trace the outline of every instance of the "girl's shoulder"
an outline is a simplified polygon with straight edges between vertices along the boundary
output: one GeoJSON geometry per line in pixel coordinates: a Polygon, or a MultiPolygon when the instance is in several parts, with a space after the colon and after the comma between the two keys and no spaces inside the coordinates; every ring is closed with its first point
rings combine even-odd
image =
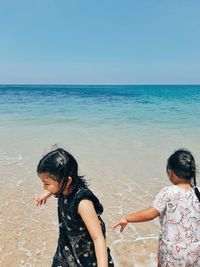
{"type": "Polygon", "coordinates": [[[98,199],[92,191],[87,187],[81,187],[77,189],[76,189],[73,195],[73,199],[84,199],[91,198],[91,200],[98,200],[98,199]]]}
{"type": "Polygon", "coordinates": [[[70,206],[71,212],[75,218],[76,217],[77,217],[79,203],[83,200],[89,200],[93,203],[96,213],[100,215],[103,211],[103,207],[99,200],[95,195],[89,188],[85,187],[83,188],[79,188],[73,192],[73,194],[70,201],[70,206]]]}
{"type": "Polygon", "coordinates": [[[176,190],[176,186],[174,185],[170,185],[172,186],[166,186],[160,189],[159,193],[167,194],[168,193],[177,191],[176,190]]]}
{"type": "Polygon", "coordinates": [[[180,188],[176,185],[169,185],[171,186],[166,186],[161,189],[160,191],[167,192],[177,192],[179,189],[180,188]]]}
{"type": "MultiPolygon", "coordinates": [[[[176,194],[177,193],[183,192],[187,192],[189,193],[194,192],[194,187],[192,187],[188,189],[186,189],[177,185],[172,185],[167,187],[165,188],[167,188],[166,191],[176,194]]],[[[197,188],[200,190],[200,189],[198,186],[197,188]]]]}
{"type": "Polygon", "coordinates": [[[161,190],[157,193],[156,198],[160,198],[162,201],[165,197],[165,199],[168,199],[177,193],[178,193],[177,188],[177,186],[173,185],[169,186],[166,186],[161,189],[159,189],[161,190]]]}
{"type": "MultiPolygon", "coordinates": [[[[194,188],[191,187],[190,189],[185,189],[176,185],[170,185],[172,186],[167,186],[161,189],[159,193],[158,194],[158,195],[167,196],[168,198],[172,198],[175,197],[175,198],[181,194],[182,196],[186,195],[188,195],[186,196],[195,194],[194,188]]],[[[200,189],[198,186],[197,188],[200,190],[200,189]]]]}

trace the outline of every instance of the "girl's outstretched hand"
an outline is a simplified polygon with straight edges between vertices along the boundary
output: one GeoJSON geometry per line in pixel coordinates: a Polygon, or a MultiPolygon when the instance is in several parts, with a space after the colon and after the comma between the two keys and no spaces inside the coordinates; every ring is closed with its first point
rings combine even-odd
{"type": "Polygon", "coordinates": [[[121,227],[120,230],[120,232],[123,232],[124,228],[127,226],[128,222],[125,218],[122,218],[122,219],[115,223],[111,226],[113,229],[119,226],[121,227]]]}
{"type": "Polygon", "coordinates": [[[38,196],[35,200],[35,205],[40,206],[46,203],[47,200],[50,196],[51,198],[52,193],[51,193],[47,191],[48,192],[46,192],[40,196],[38,196]]]}

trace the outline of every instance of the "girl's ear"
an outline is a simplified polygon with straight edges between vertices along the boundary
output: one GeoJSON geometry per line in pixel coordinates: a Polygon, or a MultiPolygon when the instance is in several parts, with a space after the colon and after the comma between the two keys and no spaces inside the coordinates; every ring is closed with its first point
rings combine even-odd
{"type": "Polygon", "coordinates": [[[67,187],[68,185],[69,187],[72,182],[72,177],[70,176],[68,176],[67,187]]]}
{"type": "Polygon", "coordinates": [[[167,173],[170,179],[171,178],[173,177],[173,172],[169,169],[168,168],[167,173]]]}

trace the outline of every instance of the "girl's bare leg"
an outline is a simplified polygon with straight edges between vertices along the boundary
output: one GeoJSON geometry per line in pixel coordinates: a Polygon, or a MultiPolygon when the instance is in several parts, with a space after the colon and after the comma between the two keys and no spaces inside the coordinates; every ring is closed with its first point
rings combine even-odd
{"type": "Polygon", "coordinates": [[[158,255],[158,262],[157,267],[161,267],[161,265],[160,260],[158,255]]]}

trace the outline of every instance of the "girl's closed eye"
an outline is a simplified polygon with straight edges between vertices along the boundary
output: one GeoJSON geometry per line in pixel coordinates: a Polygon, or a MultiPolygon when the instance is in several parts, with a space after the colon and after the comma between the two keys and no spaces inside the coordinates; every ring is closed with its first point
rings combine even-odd
{"type": "Polygon", "coordinates": [[[49,185],[50,183],[46,181],[42,181],[43,185],[49,185]]]}
{"type": "Polygon", "coordinates": [[[45,184],[50,184],[49,181],[42,181],[44,185],[45,184]]]}

